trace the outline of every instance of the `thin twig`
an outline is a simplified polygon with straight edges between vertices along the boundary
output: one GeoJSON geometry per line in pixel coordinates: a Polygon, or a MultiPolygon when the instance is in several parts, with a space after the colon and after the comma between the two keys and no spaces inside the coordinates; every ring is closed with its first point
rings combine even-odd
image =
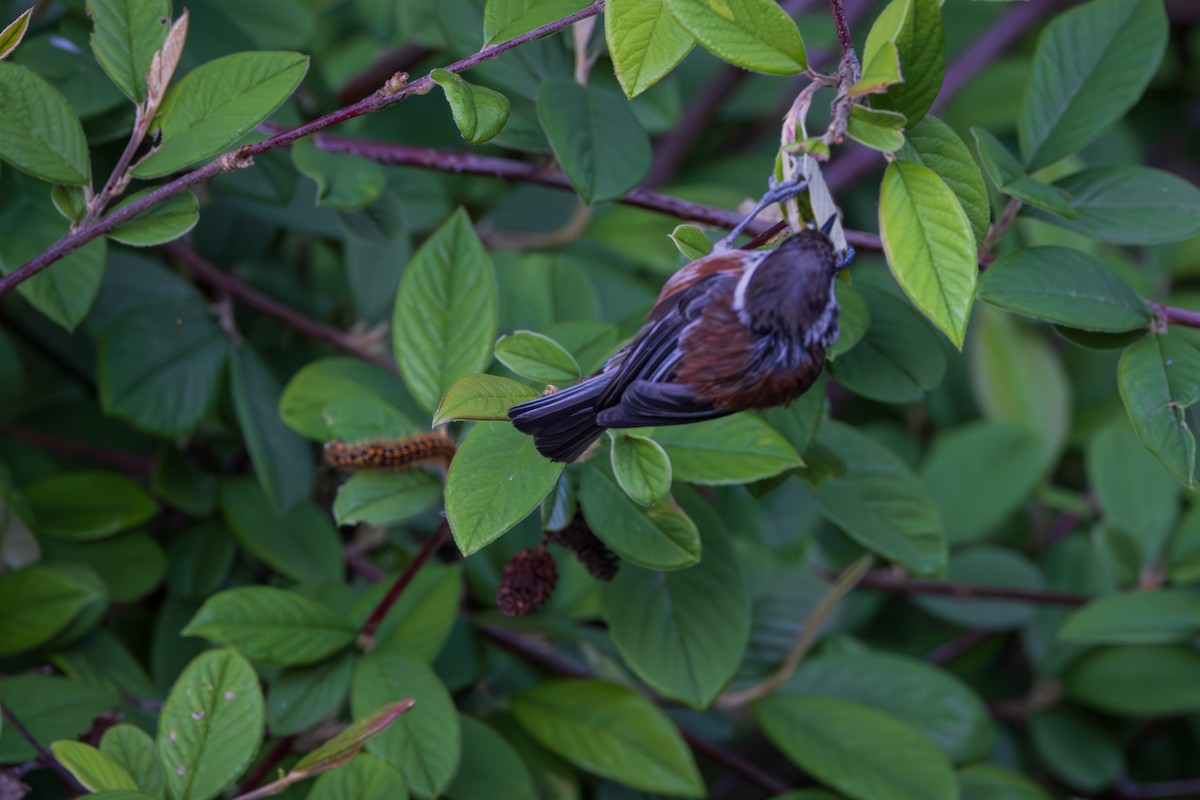
{"type": "Polygon", "coordinates": [[[88,791],[75,777],[6,705],[0,705],[0,712],[5,722],[13,728],[27,741],[37,754],[40,761],[55,772],[66,785],[74,797],[84,794],[88,791]]]}
{"type": "Polygon", "coordinates": [[[782,795],[792,791],[793,787],[763,770],[737,752],[704,739],[686,730],[680,729],[684,739],[693,751],[724,767],[730,772],[738,775],[774,795],[782,795]]]}
{"type": "Polygon", "coordinates": [[[84,442],[71,440],[52,434],[20,428],[7,428],[4,432],[15,440],[22,441],[65,456],[106,464],[137,475],[145,475],[154,471],[155,459],[149,456],[97,446],[84,442]]]}
{"type": "MultiPolygon", "coordinates": [[[[295,736],[284,736],[277,741],[254,769],[241,784],[239,791],[243,793],[256,789],[261,783],[291,750],[295,742],[295,736]]],[[[252,793],[247,795],[241,795],[239,800],[245,800],[256,795],[252,793]]]]}
{"type": "MultiPolygon", "coordinates": [[[[993,586],[947,581],[924,580],[893,576],[886,573],[876,573],[862,578],[858,583],[859,588],[876,590],[894,594],[904,594],[954,597],[965,600],[972,599],[1007,600],[1043,605],[1075,607],[1086,605],[1093,599],[1086,596],[1052,590],[1025,589],[1013,587],[993,586]]],[[[836,580],[840,573],[825,569],[816,569],[817,573],[827,580],[836,580]]]]}
{"type": "Polygon", "coordinates": [[[944,665],[973,650],[993,635],[994,631],[972,630],[937,647],[928,654],[925,659],[928,663],[936,665],[944,665]]]}
{"type": "Polygon", "coordinates": [[[364,624],[358,637],[358,647],[364,651],[370,651],[374,645],[374,638],[380,624],[422,567],[439,547],[447,540],[451,532],[448,524],[444,519],[435,531],[421,546],[413,558],[374,609],[364,624]]]}
{"type": "MultiPolygon", "coordinates": [[[[209,179],[234,170],[251,166],[255,157],[342,122],[384,109],[414,95],[425,94],[435,86],[430,76],[424,76],[391,92],[381,90],[362,100],[296,127],[222,155],[202,167],[160,186],[153,191],[89,225],[67,234],[37,256],[0,280],[0,297],[6,294],[22,283],[79,248],[152,207],[209,179]]],[[[530,41],[545,37],[602,11],[604,0],[598,0],[593,5],[505,42],[489,47],[446,67],[449,72],[462,72],[530,41]]]]}
{"type": "Polygon", "coordinates": [[[1146,783],[1139,782],[1126,778],[1120,778],[1114,787],[1119,797],[1123,800],[1146,800],[1154,798],[1172,798],[1193,797],[1200,793],[1200,778],[1196,778],[1146,783]]]}
{"type": "Polygon", "coordinates": [[[365,69],[348,80],[338,91],[335,100],[342,105],[347,105],[369,95],[397,73],[409,71],[422,61],[433,54],[432,50],[416,44],[405,44],[396,50],[386,53],[365,69]]]}
{"type": "Polygon", "coordinates": [[[843,600],[863,578],[873,563],[873,557],[868,553],[841,572],[825,595],[808,616],[801,631],[778,670],[765,681],[742,690],[723,693],[717,700],[717,707],[728,710],[742,707],[769,694],[788,681],[834,612],[843,600]]]}
{"type": "MultiPolygon", "coordinates": [[[[332,136],[319,136],[314,139],[315,146],[324,151],[356,155],[382,164],[420,167],[438,171],[485,176],[529,183],[566,190],[572,189],[569,181],[561,171],[522,161],[405,145],[332,136]]],[[[679,219],[731,230],[743,218],[736,212],[691,202],[639,187],[619,198],[618,202],[671,216],[679,219]]],[[[859,231],[846,231],[848,241],[860,250],[879,251],[883,247],[877,234],[859,231]]],[[[756,220],[747,227],[747,232],[755,236],[771,229],[775,223],[765,220],[756,220]]]]}
{"type": "Polygon", "coordinates": [[[239,278],[222,270],[207,260],[188,244],[178,240],[164,245],[160,249],[174,261],[185,267],[199,280],[227,294],[247,306],[278,320],[291,329],[361,360],[387,370],[395,371],[396,367],[392,359],[366,350],[351,335],[311,319],[251,287],[239,278]]]}
{"type": "Polygon", "coordinates": [[[853,42],[841,0],[829,0],[832,14],[837,31],[839,43],[844,56],[850,56],[854,54],[853,42]]]}

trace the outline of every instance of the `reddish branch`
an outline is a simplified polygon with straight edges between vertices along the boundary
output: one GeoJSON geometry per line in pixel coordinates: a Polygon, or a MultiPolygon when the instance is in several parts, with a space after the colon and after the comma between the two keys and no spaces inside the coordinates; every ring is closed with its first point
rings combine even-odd
{"type": "Polygon", "coordinates": [[[295,742],[295,736],[286,736],[279,739],[242,783],[238,791],[240,795],[258,787],[271,773],[291,750],[295,742]]]}
{"type": "Polygon", "coordinates": [[[362,627],[358,639],[358,646],[364,651],[370,651],[374,645],[374,638],[378,628],[388,613],[420,570],[438,548],[446,541],[450,534],[449,525],[443,520],[435,532],[422,545],[413,558],[372,612],[362,627]]]}
{"type": "Polygon", "coordinates": [[[389,358],[365,350],[354,338],[346,333],[311,319],[251,287],[235,276],[225,272],[207,260],[191,247],[180,240],[163,245],[161,249],[173,260],[188,269],[197,279],[229,295],[241,303],[276,319],[297,332],[371,364],[392,371],[396,369],[394,362],[389,358]]]}
{"type": "Polygon", "coordinates": [[[153,457],[96,446],[88,443],[66,439],[55,435],[21,428],[9,428],[4,431],[14,439],[28,443],[65,456],[103,463],[134,474],[143,475],[153,471],[155,464],[153,457]]]}
{"type": "MultiPolygon", "coordinates": [[[[1091,601],[1090,597],[1051,590],[1042,590],[972,584],[949,581],[924,580],[890,575],[886,573],[875,573],[864,577],[858,583],[859,588],[870,589],[897,594],[944,596],[967,600],[971,599],[1004,600],[1024,602],[1041,605],[1052,605],[1072,607],[1082,606],[1091,601]]],[[[839,572],[818,568],[818,573],[828,580],[836,580],[839,572]]]]}
{"type": "MultiPolygon", "coordinates": [[[[0,280],[0,297],[6,294],[28,279],[90,242],[149,209],[213,177],[252,165],[255,157],[342,122],[387,108],[411,96],[427,93],[435,86],[430,76],[424,76],[390,93],[381,90],[362,100],[301,125],[228,153],[197,169],[163,185],[90,225],[69,233],[36,257],[0,280]]],[[[604,2],[600,0],[591,6],[505,42],[490,47],[446,67],[451,72],[462,72],[530,41],[550,35],[579,21],[600,14],[604,2]]]]}
{"type": "Polygon", "coordinates": [[[67,787],[73,798],[84,794],[88,791],[75,777],[32,732],[6,705],[0,704],[0,712],[6,724],[16,730],[36,752],[40,762],[53,770],[67,787]]]}
{"type": "Polygon", "coordinates": [[[831,11],[837,32],[839,44],[842,50],[843,56],[850,56],[853,52],[853,42],[841,0],[830,0],[831,11]]]}
{"type": "Polygon", "coordinates": [[[347,105],[370,94],[397,73],[409,71],[422,61],[432,55],[432,51],[422,46],[414,44],[407,44],[394,51],[385,54],[364,70],[353,77],[337,91],[336,100],[340,105],[347,105]]]}

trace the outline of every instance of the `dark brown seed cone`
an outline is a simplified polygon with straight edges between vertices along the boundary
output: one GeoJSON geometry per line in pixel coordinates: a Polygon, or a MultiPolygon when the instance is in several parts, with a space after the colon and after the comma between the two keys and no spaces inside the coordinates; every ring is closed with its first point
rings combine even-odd
{"type": "Polygon", "coordinates": [[[592,577],[600,581],[611,581],[615,576],[619,567],[619,557],[608,548],[591,530],[581,513],[577,513],[572,522],[559,531],[545,531],[544,535],[546,539],[573,552],[577,558],[585,567],[592,577]]]}
{"type": "Polygon", "coordinates": [[[558,576],[554,559],[543,546],[519,550],[505,567],[503,577],[495,599],[502,614],[512,617],[524,616],[537,610],[549,600],[557,583],[558,576]]]}

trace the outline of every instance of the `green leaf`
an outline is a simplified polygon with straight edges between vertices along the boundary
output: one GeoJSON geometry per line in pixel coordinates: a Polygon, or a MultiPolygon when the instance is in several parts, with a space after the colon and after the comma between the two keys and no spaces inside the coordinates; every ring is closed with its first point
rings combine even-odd
{"type": "Polygon", "coordinates": [[[306,438],[323,442],[335,437],[330,435],[324,414],[327,407],[333,402],[348,396],[372,396],[387,405],[403,407],[411,406],[411,401],[399,376],[349,357],[333,357],[312,362],[298,371],[287,384],[280,399],[280,415],[285,424],[306,438]]]}
{"type": "Polygon", "coordinates": [[[1200,709],[1200,657],[1190,647],[1160,646],[1116,647],[1096,650],[1076,661],[1066,675],[1064,686],[1068,697],[1081,704],[1116,716],[1140,718],[1197,713],[1200,709]]]}
{"type": "MultiPolygon", "coordinates": [[[[129,246],[144,247],[161,245],[184,236],[195,226],[199,219],[199,204],[194,194],[189,191],[168,198],[113,229],[107,236],[129,246]]],[[[155,190],[150,188],[132,194],[114,207],[112,211],[117,211],[155,190]]]]}
{"type": "Polygon", "coordinates": [[[163,0],[86,0],[87,11],[94,25],[91,41],[92,50],[101,67],[121,92],[136,104],[143,104],[147,97],[147,80],[153,56],[163,45],[170,23],[170,6],[163,0]]]}
{"type": "Polygon", "coordinates": [[[702,0],[666,0],[666,7],[683,28],[714,55],[736,66],[763,73],[788,75],[803,72],[808,64],[804,43],[794,21],[773,0],[729,0],[713,3],[702,0]]]}
{"type": "Polygon", "coordinates": [[[198,425],[215,403],[223,368],[230,349],[227,335],[217,326],[201,303],[189,299],[164,301],[130,308],[104,329],[100,336],[97,375],[101,403],[106,413],[122,418],[139,429],[164,435],[186,433],[198,425]]]}
{"type": "Polygon", "coordinates": [[[684,58],[694,45],[694,39],[675,19],[666,7],[666,0],[608,0],[604,9],[605,36],[617,79],[627,97],[634,98],[658,82],[684,58]]]}
{"type": "Polygon", "coordinates": [[[283,670],[271,683],[266,698],[266,722],[272,733],[281,736],[298,734],[336,715],[348,697],[354,660],[352,653],[346,652],[337,657],[309,666],[283,670]]]}
{"type": "Polygon", "coordinates": [[[328,438],[353,443],[375,440],[389,440],[416,433],[421,429],[390,403],[373,393],[347,395],[333,400],[326,405],[322,412],[326,425],[328,438]]]}
{"type": "Polygon", "coordinates": [[[1059,632],[1059,638],[1065,641],[1086,644],[1167,644],[1192,640],[1200,627],[1200,601],[1192,593],[1182,590],[1163,589],[1154,591],[1135,591],[1119,593],[1098,599],[1068,616],[1059,632]]]}
{"type": "Polygon", "coordinates": [[[1057,181],[1054,186],[1067,194],[1074,214],[1068,219],[1035,211],[1033,215],[1054,224],[1112,244],[1153,245],[1188,239],[1200,233],[1200,191],[1189,182],[1171,173],[1139,166],[1123,165],[1095,167],[1075,173],[1057,181]]]}
{"type": "Polygon", "coordinates": [[[58,762],[64,766],[85,788],[92,792],[108,790],[126,789],[135,790],[139,788],[133,777],[122,767],[110,759],[98,749],[90,745],[74,741],[56,741],[51,746],[51,750],[58,762]]]}
{"type": "Polygon", "coordinates": [[[979,298],[1002,308],[1079,329],[1110,332],[1121,332],[1146,327],[1152,316],[1146,305],[1133,290],[1103,263],[1084,252],[1064,247],[1045,246],[1018,249],[1000,258],[990,266],[981,279],[979,298]]]}
{"type": "Polygon", "coordinates": [[[898,54],[903,81],[889,87],[886,93],[872,97],[871,104],[874,108],[896,111],[905,115],[910,126],[915,125],[926,115],[940,91],[945,71],[946,51],[946,33],[939,0],[892,0],[873,24],[863,50],[863,63],[872,64],[886,43],[893,43],[898,54]]]}
{"type": "Polygon", "coordinates": [[[986,417],[1022,425],[1036,434],[1042,446],[1039,471],[1043,472],[1057,462],[1070,425],[1070,385],[1058,356],[1046,340],[1029,327],[1021,325],[1012,317],[984,306],[977,311],[974,335],[967,361],[975,398],[986,417]]]}
{"type": "Polygon", "coordinates": [[[73,222],[81,221],[86,213],[86,195],[83,186],[71,186],[63,184],[55,184],[51,190],[51,201],[58,212],[65,218],[73,222]]]}
{"type": "Polygon", "coordinates": [[[345,800],[350,797],[359,800],[408,800],[409,794],[401,773],[385,761],[370,755],[360,753],[346,766],[328,771],[319,776],[308,795],[307,800],[345,800]]]}
{"type": "Polygon", "coordinates": [[[1090,793],[1099,792],[1112,784],[1126,772],[1121,742],[1104,727],[1099,720],[1079,710],[1061,705],[1048,711],[1036,714],[1029,719],[1030,741],[1042,764],[1053,774],[1068,784],[1090,793]]]}
{"type": "Polygon", "coordinates": [[[1094,433],[1089,442],[1086,453],[1087,475],[1103,514],[1104,523],[1127,534],[1140,545],[1141,555],[1145,564],[1157,563],[1179,516],[1178,502],[1182,487],[1170,477],[1168,471],[1143,448],[1127,422],[1120,418],[1115,418],[1094,433]]]}
{"type": "Polygon", "coordinates": [[[87,145],[81,123],[63,96],[45,80],[24,66],[8,63],[0,63],[0,119],[0,159],[6,160],[18,169],[43,180],[72,185],[86,185],[90,179],[90,166],[87,145]]]}
{"type": "Polygon", "coordinates": [[[846,474],[823,481],[817,489],[817,498],[822,513],[863,546],[920,574],[928,575],[939,572],[947,564],[946,538],[938,511],[922,483],[897,456],[868,436],[842,423],[826,422],[819,431],[817,439],[845,462],[846,474]]]}
{"type": "Polygon", "coordinates": [[[1136,103],[1157,70],[1167,44],[1168,24],[1161,0],[1093,0],[1056,16],[1040,37],[1018,127],[1022,154],[1029,169],[1035,170],[1077,151],[1099,136],[1136,103]]]}
{"type": "Polygon", "coordinates": [[[24,488],[24,493],[34,514],[37,532],[42,535],[78,542],[104,538],[149,520],[157,513],[157,506],[147,493],[129,479],[119,474],[96,471],[62,473],[46,478],[24,488]]]}
{"type": "Polygon", "coordinates": [[[255,352],[247,344],[234,349],[231,364],[231,388],[237,418],[256,476],[271,502],[283,512],[310,496],[313,482],[310,446],[284,425],[279,414],[280,386],[274,375],[255,352]]]}
{"type": "Polygon", "coordinates": [[[960,792],[960,800],[1050,800],[1050,795],[1036,783],[1025,776],[985,763],[978,763],[965,768],[958,773],[960,792]]]}
{"type": "MultiPolygon", "coordinates": [[[[107,255],[107,241],[99,238],[64,257],[51,269],[45,270],[23,282],[16,289],[35,308],[50,319],[70,331],[87,315],[99,290],[105,270],[107,255]]],[[[6,235],[0,238],[0,271],[7,275],[38,255],[68,233],[67,223],[60,217],[47,197],[34,188],[34,180],[14,175],[10,173],[0,183],[0,228],[6,235]]],[[[3,123],[0,113],[0,128],[3,123]]]]}
{"type": "Polygon", "coordinates": [[[334,518],[339,526],[359,523],[386,526],[405,521],[432,508],[443,497],[442,483],[432,474],[423,471],[397,472],[358,472],[339,487],[333,508],[334,518]]]}
{"type": "Polygon", "coordinates": [[[256,674],[249,663],[231,650],[214,650],[199,655],[188,664],[173,686],[162,710],[158,725],[157,748],[168,791],[174,800],[211,800],[234,782],[253,761],[261,742],[264,719],[263,699],[256,674]]]}
{"type": "Polygon", "coordinates": [[[154,797],[162,797],[164,792],[164,779],[159,765],[154,741],[146,732],[129,723],[121,723],[107,730],[100,741],[99,750],[110,760],[119,766],[134,778],[138,789],[154,797]]]}
{"type": "Polygon", "coordinates": [[[496,137],[503,129],[510,115],[510,105],[507,97],[497,91],[470,83],[456,74],[443,69],[435,69],[430,74],[430,78],[443,88],[456,125],[464,139],[473,144],[482,144],[496,137]]]}
{"type": "Polygon", "coordinates": [[[48,649],[62,649],[74,643],[90,632],[102,622],[110,603],[105,585],[96,572],[87,565],[80,563],[60,563],[44,565],[49,569],[74,581],[88,592],[88,597],[81,609],[67,626],[42,647],[48,649]]]}
{"type": "MultiPolygon", "coordinates": [[[[844,281],[836,281],[835,286],[835,294],[839,306],[838,319],[838,336],[829,351],[828,358],[832,361],[850,350],[865,336],[871,324],[870,309],[861,294],[844,281]]],[[[816,391],[815,385],[808,393],[816,391]]]]}
{"type": "Polygon", "coordinates": [[[890,716],[859,704],[829,697],[776,694],[756,703],[754,710],[768,737],[795,763],[822,782],[832,786],[848,796],[873,800],[957,800],[958,786],[950,762],[933,744],[890,716]]]}
{"type": "Polygon", "coordinates": [[[659,428],[655,431],[654,438],[665,450],[670,459],[675,479],[692,483],[711,484],[744,483],[777,475],[788,470],[803,466],[803,462],[787,439],[760,417],[752,413],[741,413],[697,424],[659,428]]]}
{"type": "Polygon", "coordinates": [[[343,649],[353,641],[356,631],[350,623],[319,603],[294,592],[266,586],[245,586],[221,592],[208,599],[183,630],[181,635],[202,637],[218,646],[230,647],[247,657],[264,663],[292,666],[304,665],[320,661],[343,649]]]}
{"type": "Polygon", "coordinates": [[[601,607],[614,644],[634,673],[656,691],[700,709],[710,705],[736,672],[748,645],[750,629],[750,604],[737,557],[726,538],[711,534],[704,539],[705,558],[689,569],[661,572],[625,565],[604,589],[601,607]]]}
{"type": "Polygon", "coordinates": [[[465,212],[460,208],[421,246],[407,266],[399,287],[393,318],[393,346],[404,381],[420,406],[431,413],[436,409],[445,390],[459,377],[483,371],[490,361],[497,323],[496,289],[491,261],[477,237],[465,212]]]}
{"type": "Polygon", "coordinates": [[[539,743],[582,769],[637,789],[686,797],[705,796],[705,787],[688,748],[679,732],[664,713],[643,696],[630,689],[592,680],[557,680],[542,683],[511,697],[512,710],[522,727],[539,743]]]}
{"type": "Polygon", "coordinates": [[[283,514],[278,512],[258,484],[251,479],[230,479],[222,483],[220,489],[220,504],[225,520],[244,549],[280,573],[297,581],[339,581],[342,577],[342,561],[339,540],[325,513],[309,502],[302,502],[283,514]]]}
{"type": "Polygon", "coordinates": [[[342,211],[351,211],[369,206],[377,200],[383,191],[386,181],[385,173],[378,164],[361,157],[322,150],[310,139],[299,139],[291,145],[292,160],[298,172],[313,180],[317,187],[317,205],[332,207],[342,211]]]}
{"type": "MultiPolygon", "coordinates": [[[[972,585],[1009,587],[1018,589],[1039,590],[1044,588],[1045,581],[1038,567],[1016,551],[992,545],[977,545],[956,552],[950,559],[948,572],[949,580],[972,585]]],[[[994,600],[925,596],[913,598],[914,603],[939,618],[971,629],[998,630],[1017,628],[1027,623],[1033,618],[1035,607],[1030,603],[1007,600],[994,600]]]]}
{"type": "Polygon", "coordinates": [[[34,8],[31,6],[0,32],[0,61],[12,53],[22,40],[27,30],[34,8]]]}
{"type": "Polygon", "coordinates": [[[417,699],[416,705],[392,724],[386,731],[366,741],[366,750],[400,769],[409,788],[420,797],[434,797],[443,794],[458,770],[461,756],[461,737],[459,717],[452,699],[443,684],[425,663],[389,650],[376,650],[363,657],[356,666],[351,692],[351,707],[355,717],[362,717],[373,713],[383,705],[409,699],[417,699]]]}
{"type": "Polygon", "coordinates": [[[702,543],[696,526],[687,516],[672,506],[669,501],[650,509],[643,509],[627,497],[608,475],[591,465],[585,465],[582,471],[579,499],[586,521],[597,537],[624,559],[650,569],[668,570],[688,567],[700,562],[702,543]]]}
{"type": "Polygon", "coordinates": [[[434,427],[456,420],[508,420],[507,410],[520,402],[537,398],[541,393],[527,385],[507,378],[484,374],[463,376],[455,381],[445,393],[432,421],[434,427]]]}
{"type": "Polygon", "coordinates": [[[652,155],[648,136],[623,97],[602,89],[581,86],[565,78],[553,77],[543,83],[537,97],[537,114],[542,128],[564,173],[586,203],[595,204],[621,197],[639,183],[649,170],[652,155]]]}
{"type": "Polygon", "coordinates": [[[1027,502],[1040,479],[1041,444],[1031,430],[1007,422],[980,421],[938,434],[921,469],[921,476],[939,510],[949,541],[955,543],[978,541],[984,538],[1027,502]]]}
{"type": "Polygon", "coordinates": [[[679,251],[690,260],[696,260],[709,254],[712,249],[712,244],[706,234],[696,226],[685,224],[679,224],[669,236],[679,251]]]}
{"type": "Polygon", "coordinates": [[[993,184],[1002,192],[1028,205],[1051,212],[1066,219],[1073,219],[1077,214],[1071,204],[1071,199],[1062,189],[1048,185],[1029,176],[1021,164],[998,139],[985,130],[972,127],[971,131],[976,143],[982,164],[993,184]]]}
{"type": "Polygon", "coordinates": [[[216,591],[224,584],[237,554],[237,543],[227,528],[220,520],[210,519],[187,528],[174,535],[169,546],[169,563],[168,584],[173,594],[186,598],[204,598],[216,591]]]}
{"type": "Polygon", "coordinates": [[[576,12],[588,4],[586,0],[487,0],[483,16],[485,46],[510,39],[576,12]]]}
{"type": "MultiPolygon", "coordinates": [[[[49,742],[61,739],[74,739],[85,733],[99,714],[115,709],[118,702],[117,694],[110,688],[92,686],[57,676],[48,676],[27,672],[20,675],[0,678],[0,704],[24,724],[39,742],[49,742]]],[[[4,734],[0,741],[0,764],[16,764],[37,758],[37,753],[24,737],[11,735],[16,732],[6,721],[4,734]]]]}
{"type": "Polygon", "coordinates": [[[864,705],[895,718],[935,745],[953,762],[967,762],[986,756],[995,743],[995,731],[986,705],[967,685],[946,671],[934,668],[917,659],[895,654],[869,651],[852,653],[832,653],[805,660],[778,691],[782,694],[795,694],[835,698],[864,705]]]}
{"type": "Polygon", "coordinates": [[[452,800],[475,800],[486,797],[490,800],[524,800],[537,796],[530,773],[517,750],[493,729],[471,717],[462,715],[463,759],[458,773],[445,795],[452,800]]]}
{"type": "Polygon", "coordinates": [[[611,448],[611,464],[613,474],[618,484],[628,497],[643,506],[652,506],[664,500],[670,492],[672,477],[671,462],[662,447],[651,438],[633,435],[618,435],[613,438],[611,448]]]}
{"type": "Polygon", "coordinates": [[[532,331],[517,330],[513,333],[501,336],[495,345],[494,357],[512,371],[525,378],[547,384],[577,381],[581,376],[580,368],[574,358],[566,349],[549,337],[532,331]]]}
{"type": "Polygon", "coordinates": [[[954,192],[970,221],[977,245],[982,243],[990,223],[990,208],[986,185],[982,175],[966,144],[947,124],[932,116],[926,116],[916,126],[909,126],[905,132],[906,143],[897,153],[897,158],[922,164],[937,174],[954,192]]]}
{"type": "Polygon", "coordinates": [[[1130,346],[1121,358],[1118,368],[1118,380],[1121,396],[1134,428],[1145,447],[1167,467],[1176,478],[1190,486],[1195,474],[1196,452],[1195,437],[1186,420],[1185,411],[1200,400],[1200,352],[1177,335],[1168,333],[1160,336],[1149,336],[1130,346]]]}
{"type": "Polygon", "coordinates": [[[855,104],[851,106],[848,120],[847,133],[851,138],[873,149],[887,153],[894,152],[902,147],[906,141],[903,130],[907,122],[903,114],[855,104]]]}
{"type": "Polygon", "coordinates": [[[125,603],[140,599],[154,590],[162,582],[167,570],[167,558],[159,544],[144,531],[134,530],[104,540],[75,543],[44,537],[40,542],[44,561],[51,563],[75,562],[87,564],[99,575],[106,587],[111,601],[125,603]]]}
{"type": "Polygon", "coordinates": [[[353,722],[339,733],[305,756],[294,766],[293,771],[313,773],[330,769],[340,766],[359,753],[366,742],[384,732],[403,714],[411,709],[415,701],[411,699],[406,699],[383,706],[364,718],[353,722]]]}
{"type": "Polygon", "coordinates": [[[29,651],[48,641],[65,628],[90,601],[92,592],[67,576],[56,571],[33,566],[0,577],[0,604],[6,611],[0,618],[0,657],[29,651]]]}
{"type": "Polygon", "coordinates": [[[140,178],[152,178],[167,175],[197,162],[219,154],[273,113],[293,92],[308,71],[308,56],[291,52],[247,52],[232,54],[201,65],[187,74],[167,92],[154,123],[163,143],[135,167],[134,174],[140,178]]]}
{"type": "Polygon", "coordinates": [[[870,60],[865,63],[860,79],[847,90],[847,95],[851,97],[860,97],[864,95],[877,94],[887,91],[888,87],[902,82],[899,53],[895,41],[885,39],[871,55],[870,60]]]}
{"type": "Polygon", "coordinates": [[[978,276],[975,241],[970,221],[949,186],[929,168],[913,162],[893,161],[886,170],[881,190],[879,219],[885,254],[893,275],[909,297],[950,339],[957,348],[962,349],[978,276]]]}
{"type": "Polygon", "coordinates": [[[946,369],[946,358],[936,333],[921,315],[907,303],[886,292],[863,284],[858,290],[869,311],[869,327],[858,344],[851,350],[839,356],[832,368],[832,375],[843,385],[860,395],[883,402],[921,402],[926,393],[940,384],[946,369]]]}
{"type": "Polygon", "coordinates": [[[535,450],[533,440],[507,423],[485,422],[476,424],[463,441],[451,463],[446,482],[445,500],[447,518],[457,544],[464,555],[470,555],[509,530],[535,509],[542,499],[553,487],[565,465],[544,458],[535,450]]]}

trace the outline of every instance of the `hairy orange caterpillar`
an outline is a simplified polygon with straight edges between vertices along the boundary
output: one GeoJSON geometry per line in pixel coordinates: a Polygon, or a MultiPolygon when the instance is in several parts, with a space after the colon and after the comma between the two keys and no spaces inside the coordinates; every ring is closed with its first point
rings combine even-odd
{"type": "Polygon", "coordinates": [[[408,469],[429,461],[438,460],[444,466],[448,465],[456,450],[455,442],[442,432],[428,432],[392,440],[359,442],[354,444],[337,441],[325,444],[325,461],[334,467],[356,470],[401,470],[408,469]]]}

